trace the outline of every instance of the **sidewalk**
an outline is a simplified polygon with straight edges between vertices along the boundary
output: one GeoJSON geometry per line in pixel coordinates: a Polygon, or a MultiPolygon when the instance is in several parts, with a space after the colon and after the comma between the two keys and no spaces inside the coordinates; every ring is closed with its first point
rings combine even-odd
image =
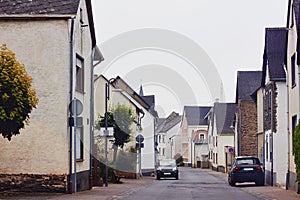
{"type": "Polygon", "coordinates": [[[37,193],[24,193],[9,195],[0,195],[0,200],[4,199],[15,200],[72,200],[76,199],[85,200],[116,200],[123,196],[126,196],[152,183],[155,179],[155,177],[143,177],[140,179],[121,179],[122,183],[118,184],[108,183],[108,187],[102,186],[104,187],[93,187],[93,189],[79,192],[71,194],[67,194],[37,193]]]}
{"type": "Polygon", "coordinates": [[[108,187],[95,187],[91,190],[75,193],[77,194],[65,194],[58,197],[50,198],[49,199],[63,200],[74,199],[79,199],[81,200],[86,199],[91,200],[95,199],[100,200],[109,200],[113,199],[114,200],[118,199],[123,196],[126,196],[140,189],[145,187],[153,182],[156,179],[153,177],[143,177],[140,179],[121,179],[122,183],[120,184],[109,184],[108,187]]]}
{"type": "MultiPolygon", "coordinates": [[[[290,190],[286,190],[283,188],[274,186],[274,187],[266,185],[267,186],[260,186],[250,185],[252,186],[241,184],[237,184],[239,185],[235,186],[240,188],[246,192],[253,195],[265,200],[300,200],[300,195],[295,192],[297,191],[290,190]]],[[[227,173],[225,173],[213,171],[209,169],[202,169],[200,170],[205,170],[209,173],[215,176],[221,177],[225,181],[227,182],[227,173]]]]}

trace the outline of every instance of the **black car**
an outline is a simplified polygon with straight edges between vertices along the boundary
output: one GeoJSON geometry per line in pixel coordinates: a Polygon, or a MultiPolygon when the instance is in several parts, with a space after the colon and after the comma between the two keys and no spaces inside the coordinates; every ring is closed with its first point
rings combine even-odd
{"type": "Polygon", "coordinates": [[[178,179],[178,169],[176,164],[176,160],[174,159],[163,159],[159,161],[159,164],[156,170],[156,176],[157,180],[160,180],[161,177],[172,177],[176,178],[177,181],[178,179]]]}
{"type": "Polygon", "coordinates": [[[255,184],[260,186],[264,185],[264,172],[260,162],[258,158],[253,156],[239,156],[234,159],[234,162],[231,168],[228,173],[228,181],[229,185],[233,186],[237,183],[248,182],[255,182],[255,184]]]}

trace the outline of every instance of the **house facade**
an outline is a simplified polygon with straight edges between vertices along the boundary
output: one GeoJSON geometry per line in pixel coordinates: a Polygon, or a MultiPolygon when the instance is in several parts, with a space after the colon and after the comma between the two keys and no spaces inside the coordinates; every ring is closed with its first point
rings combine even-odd
{"type": "Polygon", "coordinates": [[[205,117],[211,108],[212,107],[206,106],[184,106],[182,120],[180,127],[181,127],[181,153],[183,160],[184,164],[188,166],[196,165],[196,161],[192,158],[196,157],[194,156],[193,139],[198,132],[201,131],[207,131],[208,126],[208,122],[206,118],[205,117]]]}
{"type": "Polygon", "coordinates": [[[163,120],[162,121],[158,127],[156,135],[157,135],[157,142],[158,156],[158,160],[163,159],[169,159],[174,158],[176,154],[181,152],[180,146],[181,148],[180,138],[181,140],[180,124],[182,116],[175,112],[173,112],[166,118],[159,118],[163,120]]]}
{"type": "Polygon", "coordinates": [[[213,107],[210,111],[208,115],[209,123],[208,131],[209,139],[209,160],[211,168],[215,170],[223,172],[227,172],[229,165],[233,162],[235,148],[234,143],[235,139],[234,135],[234,131],[232,125],[235,119],[235,115],[237,111],[237,105],[234,103],[222,103],[216,102],[213,107]]]}
{"type": "Polygon", "coordinates": [[[286,186],[288,167],[288,149],[287,116],[287,97],[286,76],[284,66],[287,28],[266,28],[265,39],[264,62],[263,62],[261,90],[258,91],[263,93],[259,96],[262,97],[263,106],[257,107],[257,109],[263,109],[257,112],[264,114],[259,126],[263,128],[262,130],[264,137],[264,157],[262,161],[264,163],[265,171],[265,183],[271,185],[286,186]]]}
{"type": "Polygon", "coordinates": [[[149,175],[154,172],[155,168],[155,145],[154,147],[155,141],[155,122],[157,117],[157,113],[155,110],[155,106],[154,95],[146,96],[141,96],[134,91],[122,78],[118,76],[113,82],[114,86],[124,91],[123,93],[127,94],[133,101],[140,105],[144,113],[140,118],[140,124],[141,122],[142,131],[138,133],[144,137],[144,148],[141,149],[141,170],[144,175],[149,175]]]}
{"type": "Polygon", "coordinates": [[[260,87],[261,82],[262,72],[260,71],[238,71],[237,76],[236,97],[237,111],[235,117],[235,122],[234,126],[235,134],[235,156],[257,156],[257,113],[256,102],[252,99],[251,95],[260,87]]]}
{"type": "Polygon", "coordinates": [[[21,130],[21,134],[13,138],[10,142],[0,137],[0,157],[1,161],[0,170],[1,178],[0,182],[14,182],[14,184],[7,184],[8,189],[19,188],[23,191],[40,191],[69,192],[91,188],[90,180],[91,174],[91,139],[92,127],[91,120],[93,69],[96,43],[91,4],[91,0],[67,0],[62,2],[57,0],[45,1],[26,1],[20,0],[17,5],[14,1],[7,1],[0,7],[0,43],[6,43],[8,48],[14,51],[18,60],[25,65],[28,73],[33,79],[32,86],[36,89],[39,102],[37,108],[33,110],[30,116],[30,124],[21,130]],[[73,119],[68,105],[75,99],[79,100],[82,104],[82,113],[78,116],[81,120],[77,122],[76,132],[72,123],[73,119]]]}
{"type": "Polygon", "coordinates": [[[300,0],[289,0],[288,10],[287,25],[288,32],[287,41],[286,64],[287,75],[288,97],[288,133],[289,137],[288,154],[289,154],[288,159],[289,166],[288,173],[288,184],[287,188],[292,189],[299,191],[296,180],[297,179],[296,172],[296,166],[294,162],[293,147],[293,140],[294,130],[298,123],[300,113],[299,98],[300,93],[299,90],[300,89],[299,85],[299,72],[300,58],[298,54],[300,51],[299,35],[300,31],[300,15],[299,11],[300,7],[300,0]]]}

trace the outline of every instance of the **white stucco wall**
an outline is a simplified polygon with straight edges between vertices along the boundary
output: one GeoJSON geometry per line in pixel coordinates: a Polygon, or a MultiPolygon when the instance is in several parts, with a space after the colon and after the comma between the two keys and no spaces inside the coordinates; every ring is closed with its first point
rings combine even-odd
{"type": "MultiPolygon", "coordinates": [[[[69,24],[67,19],[48,19],[46,20],[14,20],[0,21],[0,43],[6,43],[9,49],[14,51],[18,60],[25,65],[28,73],[33,78],[32,87],[36,89],[39,102],[36,109],[33,110],[30,116],[30,124],[21,130],[21,134],[13,137],[10,143],[6,139],[0,138],[0,156],[1,160],[0,173],[22,173],[26,174],[30,173],[39,174],[68,174],[69,170],[69,131],[68,122],[69,112],[68,108],[70,101],[70,58],[69,35],[69,24]]],[[[82,114],[84,131],[84,160],[77,163],[77,172],[84,171],[89,169],[90,127],[89,121],[90,115],[90,104],[91,56],[92,51],[89,27],[82,31],[80,29],[79,20],[77,17],[75,22],[74,47],[74,67],[77,53],[84,58],[85,72],[85,94],[75,93],[75,84],[73,84],[73,94],[82,101],[84,109],[82,114]],[[82,32],[82,45],[78,41],[82,32]]],[[[87,23],[87,16],[84,8],[83,19],[87,23]]],[[[73,78],[77,68],[73,67],[73,78]]],[[[84,1],[81,1],[81,6],[85,7],[84,1]]]]}
{"type": "Polygon", "coordinates": [[[276,83],[278,91],[277,104],[277,132],[273,134],[274,138],[274,170],[277,174],[277,184],[284,186],[285,186],[286,180],[286,175],[288,167],[288,144],[287,123],[286,114],[287,108],[286,103],[287,105],[286,98],[286,83],[284,82],[278,82],[276,83]]]}
{"type": "MultiPolygon", "coordinates": [[[[297,37],[296,26],[294,26],[289,30],[288,35],[288,40],[287,61],[287,66],[289,74],[288,78],[289,80],[289,117],[290,137],[290,171],[294,173],[296,173],[294,161],[294,157],[292,151],[292,143],[293,145],[292,138],[292,117],[296,115],[297,115],[298,119],[299,119],[299,91],[299,84],[298,69],[297,65],[295,70],[296,78],[296,86],[292,87],[291,82],[291,58],[296,51],[297,39],[297,37]]],[[[297,54],[296,56],[296,61],[297,59],[297,54]]]]}
{"type": "Polygon", "coordinates": [[[180,143],[181,138],[181,134],[180,123],[177,124],[169,130],[168,130],[166,134],[167,140],[166,153],[166,157],[169,158],[174,158],[174,157],[176,154],[181,152],[181,141],[180,143]]]}
{"type": "MultiPolygon", "coordinates": [[[[134,132],[132,136],[132,141],[124,147],[126,150],[126,146],[135,145],[136,141],[135,138],[138,133],[144,136],[144,148],[142,148],[142,154],[141,158],[142,162],[142,170],[154,170],[154,117],[140,105],[136,102],[128,95],[124,92],[115,91],[111,85],[110,90],[110,99],[108,103],[108,110],[113,109],[118,103],[132,107],[136,111],[136,106],[143,109],[145,116],[141,119],[142,129],[143,129],[141,133],[134,132]]],[[[94,87],[95,109],[94,115],[95,113],[95,121],[98,117],[98,113],[99,114],[104,117],[105,109],[105,85],[106,81],[104,78],[100,78],[95,81],[94,87]]],[[[136,130],[136,126],[134,124],[131,130],[136,130]]]]}
{"type": "Polygon", "coordinates": [[[33,86],[37,91],[37,95],[39,102],[37,109],[34,109],[31,114],[30,124],[26,128],[21,130],[21,134],[13,137],[11,143],[1,137],[0,140],[0,156],[1,160],[0,173],[54,173],[63,174],[68,172],[68,143],[67,120],[69,97],[69,69],[68,26],[67,21],[49,20],[46,24],[45,21],[0,21],[0,43],[7,43],[7,47],[14,51],[18,60],[25,65],[28,73],[33,79],[33,86]],[[10,162],[13,158],[14,162],[10,162]]]}
{"type": "Polygon", "coordinates": [[[225,152],[225,147],[227,146],[231,146],[231,148],[234,144],[234,135],[232,134],[223,134],[218,136],[218,147],[217,145],[218,161],[217,166],[221,166],[226,167],[225,152]]]}

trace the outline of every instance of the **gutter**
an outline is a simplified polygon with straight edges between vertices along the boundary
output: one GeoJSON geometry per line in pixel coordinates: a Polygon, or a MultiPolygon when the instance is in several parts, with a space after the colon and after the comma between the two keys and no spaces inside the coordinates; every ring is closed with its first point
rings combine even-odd
{"type": "Polygon", "coordinates": [[[289,81],[288,76],[287,67],[284,63],[283,66],[283,68],[285,72],[286,76],[286,86],[287,94],[286,105],[287,123],[287,143],[288,141],[287,148],[288,148],[287,153],[288,154],[287,157],[288,160],[287,165],[286,183],[285,189],[288,190],[289,188],[289,178],[290,172],[289,168],[290,164],[290,137],[289,120],[289,85],[288,87],[289,81]]]}
{"type": "Polygon", "coordinates": [[[19,19],[43,19],[47,18],[56,19],[71,19],[75,18],[75,15],[69,14],[64,15],[60,15],[40,14],[14,14],[12,15],[0,15],[0,19],[14,20],[19,19]]]}
{"type": "MultiPolygon", "coordinates": [[[[69,43],[70,53],[69,57],[70,61],[70,103],[73,99],[73,60],[74,38],[74,18],[68,19],[70,28],[69,31],[69,43]]],[[[67,178],[68,180],[68,192],[71,194],[73,192],[72,173],[72,128],[73,127],[69,126],[69,173],[67,178]]],[[[71,113],[70,111],[69,115],[70,119],[72,117],[71,113]]],[[[74,186],[76,185],[75,183],[74,186]]]]}

